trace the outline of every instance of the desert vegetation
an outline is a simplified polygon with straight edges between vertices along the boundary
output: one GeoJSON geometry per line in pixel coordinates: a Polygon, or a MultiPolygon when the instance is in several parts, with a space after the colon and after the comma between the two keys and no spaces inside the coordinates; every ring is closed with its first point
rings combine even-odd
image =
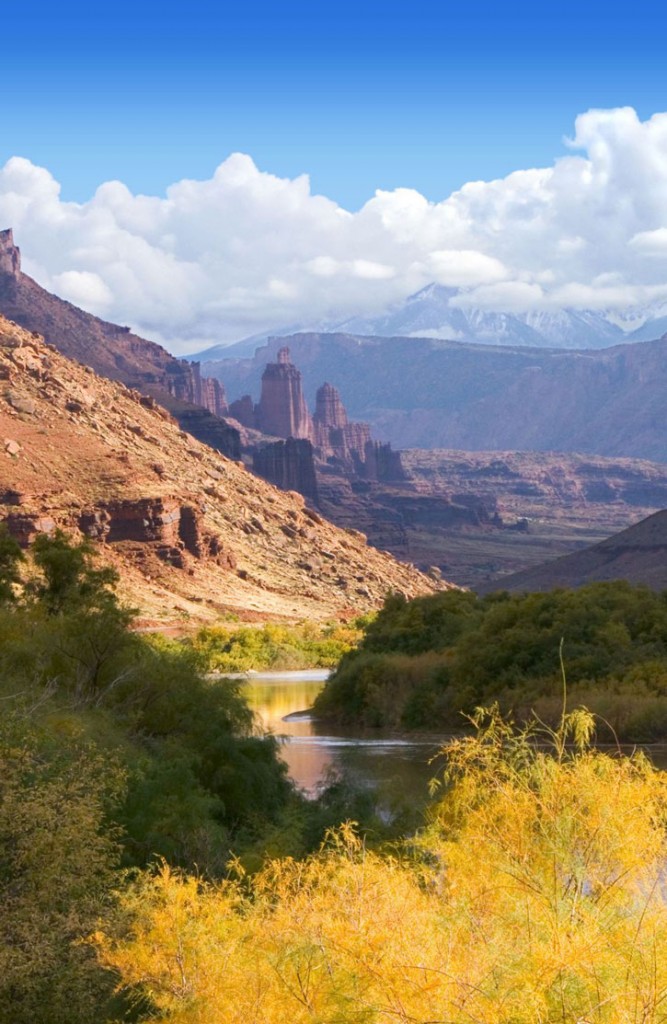
{"type": "MultiPolygon", "coordinates": [[[[642,755],[605,754],[590,746],[596,724],[588,711],[559,706],[552,728],[537,719],[517,730],[496,705],[473,713],[469,733],[444,748],[423,826],[402,837],[383,827],[367,797],[334,785],[310,805],[292,789],[272,739],[258,734],[237,682],[210,676],[219,634],[185,644],[132,632],[132,611],[116,599],[114,572],[96,567],[91,547],[58,533],[37,542],[29,558],[0,530],[0,1024],[103,1024],[127,1020],[182,1024],[218,1020],[231,1024],[383,1024],[571,1022],[653,1024],[667,1019],[667,912],[663,882],[667,835],[667,778],[642,755]]],[[[361,651],[344,655],[339,673],[387,649],[417,690],[422,684],[418,666],[454,663],[459,647],[510,694],[519,649],[529,650],[516,692],[531,678],[550,679],[552,631],[580,622],[569,664],[574,677],[617,663],[628,681],[638,665],[662,664],[664,598],[623,587],[555,597],[552,604],[530,606],[540,635],[531,642],[528,618],[513,598],[478,599],[458,591],[413,604],[392,596],[376,620],[365,623],[361,651]],[[514,627],[513,642],[489,661],[499,620],[514,627]]],[[[275,632],[254,630],[260,644],[277,641],[275,632]]]]}
{"type": "Polygon", "coordinates": [[[596,713],[598,736],[607,740],[650,741],[667,737],[667,595],[621,582],[592,584],[577,590],[558,590],[545,594],[510,595],[502,592],[480,598],[471,593],[452,591],[408,601],[398,594],[388,597],[380,614],[367,626],[359,648],[345,655],[316,703],[318,713],[337,720],[400,729],[461,729],[476,707],[497,701],[504,712],[526,720],[533,710],[552,726],[560,720],[562,686],[561,645],[571,704],[584,704],[596,713]]]}
{"type": "Polygon", "coordinates": [[[123,905],[131,923],[121,936],[99,933],[93,938],[102,962],[117,973],[125,989],[150,1007],[149,1020],[185,1024],[214,1019],[236,1024],[276,1024],[283,1021],[352,1024],[470,1022],[529,1024],[536,1022],[659,1022],[667,1016],[667,911],[664,893],[666,779],[642,757],[617,758],[587,749],[593,720],[584,711],[565,716],[551,736],[552,749],[540,751],[527,731],[516,732],[493,710],[477,715],[477,733],[448,747],[447,765],[427,830],[394,853],[370,852],[349,824],[334,832],[319,852],[303,861],[274,860],[253,878],[235,879],[213,886],[167,868],[143,877],[123,895],[123,905]]]}
{"type": "Polygon", "coordinates": [[[350,622],[318,623],[307,621],[293,626],[270,624],[255,627],[244,625],[224,625],[203,627],[188,641],[193,650],[204,657],[212,672],[234,673],[252,670],[298,670],[308,668],[330,668],[335,666],[345,654],[354,649],[362,641],[364,627],[371,620],[371,616],[362,616],[350,622]]]}
{"type": "Polygon", "coordinates": [[[0,950],[0,1020],[13,1023],[101,1021],[113,1008],[113,980],[98,964],[85,938],[98,922],[117,912],[115,893],[128,872],[144,868],[160,859],[206,878],[221,878],[233,853],[256,867],[265,851],[303,853],[318,845],[324,830],[343,814],[335,787],[313,808],[295,792],[278,757],[276,740],[259,734],[238,682],[208,678],[210,666],[201,651],[155,636],[139,635],[131,630],[133,612],[116,599],[114,571],[96,567],[90,544],[73,542],[60,532],[38,538],[28,559],[5,531],[0,531],[0,950]]]}

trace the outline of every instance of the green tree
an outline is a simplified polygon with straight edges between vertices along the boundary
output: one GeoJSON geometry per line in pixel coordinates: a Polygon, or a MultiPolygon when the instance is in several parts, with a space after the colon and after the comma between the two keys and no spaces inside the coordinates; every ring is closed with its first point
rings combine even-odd
{"type": "Polygon", "coordinates": [[[111,567],[95,568],[93,564],[94,550],[89,540],[76,543],[60,529],[51,536],[40,535],[32,546],[33,560],[41,575],[29,587],[38,612],[45,612],[48,620],[42,627],[47,655],[43,669],[49,679],[73,692],[78,700],[97,701],[106,690],[115,685],[132,669],[132,652],[137,645],[128,628],[135,612],[120,603],[115,592],[119,574],[111,567]]]}
{"type": "Polygon", "coordinates": [[[42,578],[33,584],[32,589],[35,596],[51,614],[55,615],[74,610],[96,611],[119,607],[114,591],[119,578],[117,571],[110,567],[94,568],[92,564],[94,550],[90,541],[85,539],[79,543],[74,542],[59,528],[53,535],[40,534],[35,540],[32,550],[34,563],[41,572],[42,578]]]}

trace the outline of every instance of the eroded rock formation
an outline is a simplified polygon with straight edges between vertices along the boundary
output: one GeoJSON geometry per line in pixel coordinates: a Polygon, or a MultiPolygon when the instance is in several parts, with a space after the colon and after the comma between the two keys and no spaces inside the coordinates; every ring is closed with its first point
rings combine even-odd
{"type": "Polygon", "coordinates": [[[337,388],[326,382],[318,390],[316,396],[316,409],[314,417],[314,422],[317,429],[327,430],[345,427],[349,421],[337,388]]]}
{"type": "Polygon", "coordinates": [[[306,439],[312,441],[314,436],[313,423],[303,395],[301,383],[301,373],[290,361],[288,348],[283,348],[278,351],[277,362],[268,364],[262,376],[261,396],[256,411],[256,427],[266,434],[283,438],[306,439]]]}
{"type": "Polygon", "coordinates": [[[323,458],[328,459],[333,457],[345,463],[353,462],[349,469],[354,472],[361,471],[365,476],[363,467],[367,456],[367,447],[371,442],[370,427],[364,423],[350,422],[338,390],[328,382],[318,389],[316,396],[316,411],[313,419],[314,427],[314,443],[320,450],[323,458]]]}
{"type": "Polygon", "coordinates": [[[12,277],[17,278],[20,272],[21,263],[20,258],[20,250],[14,244],[12,229],[0,231],[0,273],[6,274],[12,277]]]}
{"type": "Polygon", "coordinates": [[[256,425],[255,406],[250,395],[245,395],[240,398],[229,405],[229,415],[244,426],[251,429],[256,429],[256,425]]]}
{"type": "Polygon", "coordinates": [[[366,479],[382,482],[396,482],[408,480],[410,475],[405,471],[402,461],[400,452],[393,450],[390,444],[373,441],[369,438],[364,447],[365,456],[363,468],[363,474],[366,479]]]}
{"type": "Polygon", "coordinates": [[[318,488],[312,442],[306,439],[289,438],[258,447],[253,453],[253,470],[266,480],[284,490],[297,491],[316,505],[318,504],[318,488]]]}

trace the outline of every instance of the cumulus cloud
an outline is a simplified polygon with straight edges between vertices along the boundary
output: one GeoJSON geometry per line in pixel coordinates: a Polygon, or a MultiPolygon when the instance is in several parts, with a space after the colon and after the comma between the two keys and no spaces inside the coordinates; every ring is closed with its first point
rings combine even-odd
{"type": "Polygon", "coordinates": [[[648,255],[654,255],[660,257],[667,257],[667,227],[652,230],[639,232],[630,240],[630,244],[639,252],[648,255]]]}
{"type": "Polygon", "coordinates": [[[63,298],[98,315],[104,315],[113,302],[113,295],[111,291],[98,274],[87,271],[81,271],[71,270],[53,276],[53,283],[58,294],[63,298]]]}
{"type": "Polygon", "coordinates": [[[461,288],[502,280],[508,276],[507,268],[497,259],[474,250],[439,250],[431,253],[426,264],[434,281],[445,286],[461,288]]]}
{"type": "Polygon", "coordinates": [[[469,293],[454,297],[451,301],[452,305],[465,308],[478,307],[499,312],[519,312],[540,307],[544,296],[543,290],[538,284],[519,281],[508,281],[497,284],[482,286],[469,293]]]}
{"type": "Polygon", "coordinates": [[[16,156],[0,169],[0,228],[12,225],[23,252],[25,269],[45,287],[105,318],[128,324],[180,352],[295,323],[315,326],[319,321],[375,313],[433,281],[459,290],[452,303],[505,311],[574,308],[601,309],[627,317],[627,310],[667,298],[667,112],[642,122],[632,108],[588,111],[577,118],[567,154],[550,167],[518,170],[501,180],[471,182],[438,204],[408,188],[377,192],[358,212],[351,213],[325,197],[312,194],[307,176],[286,180],[259,170],[248,155],[234,154],[223,161],[209,180],[183,180],[172,185],[163,196],[134,195],[121,181],[104,182],[86,203],[63,202],[58,183],[48,171],[16,156]]]}

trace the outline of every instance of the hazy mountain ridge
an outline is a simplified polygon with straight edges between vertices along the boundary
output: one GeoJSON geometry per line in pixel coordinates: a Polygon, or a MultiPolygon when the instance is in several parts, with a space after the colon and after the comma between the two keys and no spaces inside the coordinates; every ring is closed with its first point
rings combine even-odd
{"type": "Polygon", "coordinates": [[[287,325],[239,341],[229,346],[216,345],[193,356],[204,361],[252,356],[256,348],[273,336],[300,333],[342,333],[379,337],[424,337],[484,344],[572,349],[599,349],[626,342],[653,340],[667,331],[667,314],[664,303],[644,309],[631,309],[623,316],[611,311],[569,309],[537,310],[511,313],[470,306],[465,303],[465,290],[431,284],[383,312],[372,316],[334,317],[316,322],[287,325]]]}
{"type": "Polygon", "coordinates": [[[591,583],[623,579],[634,584],[643,584],[657,590],[667,589],[667,510],[662,510],[632,526],[594,545],[544,564],[501,579],[494,584],[479,588],[482,593],[495,589],[506,589],[510,591],[547,591],[557,587],[576,588],[591,583]]]}
{"type": "Polygon", "coordinates": [[[334,380],[351,417],[369,422],[375,435],[398,448],[451,448],[471,450],[524,450],[569,451],[667,461],[667,338],[594,350],[570,351],[509,346],[494,346],[401,337],[385,338],[343,334],[302,334],[272,339],[250,359],[207,363],[204,369],[221,377],[232,398],[258,388],[262,367],[286,343],[303,374],[305,395],[310,402],[320,380],[334,380]]]}

